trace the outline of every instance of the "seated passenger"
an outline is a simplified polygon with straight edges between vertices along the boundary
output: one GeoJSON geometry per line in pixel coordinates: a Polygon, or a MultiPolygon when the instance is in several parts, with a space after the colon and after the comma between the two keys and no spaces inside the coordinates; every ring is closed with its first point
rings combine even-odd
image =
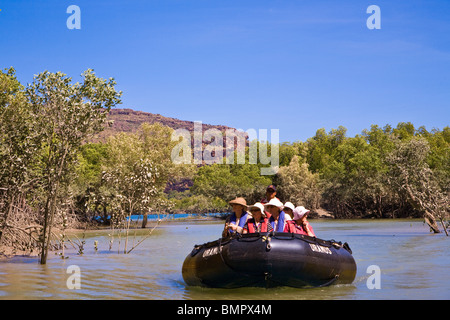
{"type": "Polygon", "coordinates": [[[224,229],[222,233],[222,237],[226,237],[231,235],[235,233],[243,233],[243,228],[247,222],[248,216],[246,200],[242,197],[238,197],[228,203],[232,206],[233,213],[226,219],[224,229]]]}
{"type": "Polygon", "coordinates": [[[302,206],[297,206],[293,211],[293,220],[295,221],[295,225],[298,230],[300,230],[296,233],[299,233],[307,235],[315,238],[315,234],[312,227],[307,220],[307,216],[310,211],[306,209],[302,206]]]}
{"type": "Polygon", "coordinates": [[[286,213],[286,220],[292,220],[293,216],[293,209],[295,208],[293,204],[290,202],[286,202],[284,205],[283,211],[286,213]]]}
{"type": "Polygon", "coordinates": [[[257,202],[253,206],[249,206],[249,211],[252,216],[251,218],[247,220],[247,224],[244,228],[244,233],[268,232],[272,231],[272,226],[268,223],[268,219],[264,211],[264,207],[261,203],[257,202]]]}
{"type": "Polygon", "coordinates": [[[266,211],[268,211],[271,215],[269,219],[269,223],[275,232],[293,232],[292,228],[293,224],[289,223],[286,223],[285,213],[283,210],[283,203],[277,199],[272,199],[264,205],[266,211]]]}

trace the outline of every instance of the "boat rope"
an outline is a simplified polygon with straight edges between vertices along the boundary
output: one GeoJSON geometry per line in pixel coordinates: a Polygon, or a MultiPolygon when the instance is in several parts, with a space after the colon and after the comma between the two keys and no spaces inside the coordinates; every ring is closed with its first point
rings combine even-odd
{"type": "Polygon", "coordinates": [[[327,282],[318,286],[319,287],[324,287],[328,286],[332,284],[336,281],[338,280],[340,275],[338,273],[334,278],[327,282]]]}

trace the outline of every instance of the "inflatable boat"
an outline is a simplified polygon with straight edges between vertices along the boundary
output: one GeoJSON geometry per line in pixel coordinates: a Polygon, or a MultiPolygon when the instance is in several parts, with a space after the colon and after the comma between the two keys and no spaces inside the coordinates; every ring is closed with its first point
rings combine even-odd
{"type": "Polygon", "coordinates": [[[186,258],[182,267],[183,278],[187,285],[220,288],[255,287],[275,287],[279,286],[298,287],[313,287],[352,283],[356,274],[356,264],[349,246],[333,240],[328,241],[299,234],[270,232],[272,233],[253,233],[218,239],[218,240],[195,246],[191,253],[186,258]]]}

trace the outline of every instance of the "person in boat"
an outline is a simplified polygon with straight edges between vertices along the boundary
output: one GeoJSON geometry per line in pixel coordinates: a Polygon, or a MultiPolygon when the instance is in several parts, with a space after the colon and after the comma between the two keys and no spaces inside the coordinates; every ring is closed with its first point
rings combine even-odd
{"type": "Polygon", "coordinates": [[[266,189],[265,199],[264,197],[260,202],[260,203],[264,205],[269,202],[269,201],[273,199],[277,199],[279,200],[276,196],[276,187],[273,185],[269,185],[266,189]]]}
{"type": "Polygon", "coordinates": [[[275,232],[290,232],[295,233],[295,227],[292,223],[288,223],[285,216],[285,212],[283,211],[284,205],[280,200],[276,199],[271,199],[268,203],[264,204],[265,210],[268,211],[271,215],[269,219],[269,223],[275,232]]]}
{"type": "Polygon", "coordinates": [[[293,211],[295,207],[291,202],[286,202],[284,205],[283,211],[285,212],[286,216],[286,220],[292,220],[293,216],[293,211]]]}
{"type": "Polygon", "coordinates": [[[247,204],[245,199],[241,197],[237,197],[229,202],[232,208],[233,213],[226,219],[225,225],[224,229],[222,233],[222,237],[226,237],[231,235],[235,233],[243,233],[244,227],[246,223],[249,216],[247,209],[247,204]]]}
{"type": "Polygon", "coordinates": [[[298,231],[296,233],[304,234],[312,237],[316,237],[314,231],[312,227],[307,220],[307,216],[310,211],[306,209],[306,208],[302,206],[297,206],[293,211],[293,221],[295,221],[295,226],[298,231]]]}
{"type": "MultiPolygon", "coordinates": [[[[264,205],[270,201],[270,200],[275,199],[279,200],[276,196],[276,187],[273,185],[269,185],[266,189],[266,193],[265,198],[264,198],[259,202],[264,205]]],[[[268,218],[270,218],[270,212],[266,211],[265,211],[267,219],[268,218]]]]}
{"type": "Polygon", "coordinates": [[[264,207],[261,203],[257,202],[253,206],[249,206],[249,211],[252,217],[247,220],[247,224],[244,228],[244,233],[268,232],[272,231],[272,226],[268,223],[268,219],[264,211],[264,207]]]}

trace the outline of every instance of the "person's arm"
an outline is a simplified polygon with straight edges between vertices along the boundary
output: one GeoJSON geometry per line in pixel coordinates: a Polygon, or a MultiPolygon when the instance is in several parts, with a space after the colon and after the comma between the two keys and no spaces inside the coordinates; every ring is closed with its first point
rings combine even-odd
{"type": "Polygon", "coordinates": [[[303,228],[306,232],[308,236],[313,237],[315,237],[315,235],[313,231],[312,232],[312,228],[307,220],[303,224],[303,228]]]}
{"type": "Polygon", "coordinates": [[[244,228],[236,225],[237,224],[232,223],[234,224],[229,224],[229,229],[230,229],[238,233],[242,234],[244,232],[244,228]]]}
{"type": "Polygon", "coordinates": [[[224,238],[228,236],[229,234],[228,229],[229,231],[229,225],[230,219],[228,216],[225,222],[224,228],[222,233],[222,237],[224,238]]]}

